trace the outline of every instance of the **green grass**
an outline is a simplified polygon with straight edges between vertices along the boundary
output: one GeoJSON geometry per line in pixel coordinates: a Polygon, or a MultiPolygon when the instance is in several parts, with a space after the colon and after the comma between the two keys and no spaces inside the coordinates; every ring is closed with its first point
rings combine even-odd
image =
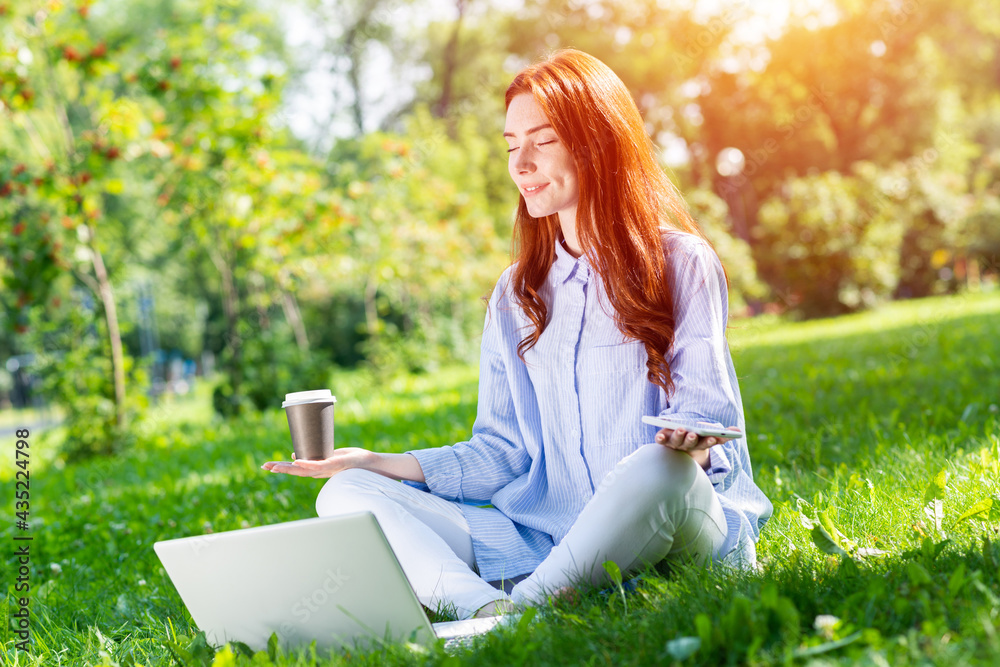
{"type": "MultiPolygon", "coordinates": [[[[756,574],[692,568],[648,572],[625,605],[620,593],[589,592],[580,601],[544,607],[533,623],[492,633],[458,656],[401,647],[318,660],[318,664],[636,664],[994,665],[1000,652],[1000,343],[1000,293],[897,303],[875,313],[797,324],[763,320],[734,322],[729,335],[742,388],[756,478],[776,507],[759,544],[761,568],[756,574]],[[823,553],[814,540],[826,530],[828,551],[843,549],[854,556],[823,553]]],[[[218,422],[194,408],[162,410],[137,449],[115,460],[67,466],[52,453],[58,433],[32,434],[32,654],[16,653],[7,615],[13,610],[14,529],[5,522],[0,541],[7,595],[0,635],[2,664],[176,664],[168,644],[190,655],[185,664],[250,664],[252,660],[206,646],[151,549],[156,540],[310,517],[322,481],[267,474],[258,468],[262,461],[290,456],[287,426],[280,410],[231,422],[218,422]]],[[[476,369],[456,368],[432,375],[379,382],[360,373],[340,373],[333,377],[339,441],[391,452],[445,444],[466,438],[476,410],[476,369]]],[[[13,439],[0,472],[9,499],[13,494],[13,439]]],[[[316,664],[309,652],[287,655],[279,650],[278,665],[316,664]]],[[[253,664],[272,664],[262,652],[253,664]]]]}

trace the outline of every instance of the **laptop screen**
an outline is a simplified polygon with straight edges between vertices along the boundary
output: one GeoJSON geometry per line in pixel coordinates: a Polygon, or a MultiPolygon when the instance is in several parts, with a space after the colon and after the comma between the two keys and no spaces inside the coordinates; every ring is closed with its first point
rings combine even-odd
{"type": "Polygon", "coordinates": [[[382,643],[409,641],[426,644],[435,641],[432,628],[373,514],[366,512],[342,516],[306,519],[259,527],[156,542],[154,548],[196,624],[217,646],[232,640],[241,641],[254,650],[265,650],[270,635],[276,632],[282,649],[291,650],[307,646],[315,640],[318,648],[364,647],[382,643]]]}

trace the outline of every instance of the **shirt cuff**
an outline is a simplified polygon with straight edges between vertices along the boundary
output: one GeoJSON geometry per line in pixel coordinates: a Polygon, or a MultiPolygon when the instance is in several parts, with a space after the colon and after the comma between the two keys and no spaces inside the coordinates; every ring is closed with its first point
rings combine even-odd
{"type": "Polygon", "coordinates": [[[462,501],[461,492],[462,469],[457,456],[449,445],[442,447],[419,450],[412,450],[408,452],[416,458],[422,469],[425,479],[425,483],[429,490],[436,495],[449,499],[462,501]]]}
{"type": "Polygon", "coordinates": [[[724,449],[721,445],[715,445],[708,450],[710,459],[709,466],[706,473],[713,486],[719,485],[732,470],[732,466],[724,449]]]}

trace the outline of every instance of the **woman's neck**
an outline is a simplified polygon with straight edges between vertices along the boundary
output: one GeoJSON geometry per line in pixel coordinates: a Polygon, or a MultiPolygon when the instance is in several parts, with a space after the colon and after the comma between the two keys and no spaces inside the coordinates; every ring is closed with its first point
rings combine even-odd
{"type": "Polygon", "coordinates": [[[566,250],[574,257],[579,257],[584,254],[577,235],[575,210],[571,211],[560,211],[558,215],[562,234],[561,242],[566,250]]]}

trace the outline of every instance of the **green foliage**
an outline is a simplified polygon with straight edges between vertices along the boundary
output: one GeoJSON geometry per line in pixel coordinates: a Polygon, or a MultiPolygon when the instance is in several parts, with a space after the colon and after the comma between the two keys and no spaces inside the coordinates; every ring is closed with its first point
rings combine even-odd
{"type": "MultiPolygon", "coordinates": [[[[238,400],[229,378],[224,378],[213,392],[213,407],[221,416],[230,417],[240,412],[234,408],[234,400],[247,401],[246,407],[261,411],[270,410],[278,406],[286,393],[301,391],[305,388],[324,388],[329,386],[330,364],[320,350],[302,350],[297,347],[286,327],[277,325],[258,331],[255,336],[245,337],[240,360],[242,381],[238,400]]],[[[223,363],[228,361],[224,356],[223,363]]]]}
{"type": "Polygon", "coordinates": [[[902,205],[896,209],[905,230],[900,247],[900,274],[896,294],[905,297],[920,297],[932,294],[939,283],[939,269],[951,263],[954,251],[963,247],[962,233],[970,229],[968,218],[970,201],[966,194],[967,184],[959,174],[932,173],[918,165],[901,178],[899,196],[902,205]]]}
{"type": "MultiPolygon", "coordinates": [[[[888,297],[897,284],[900,245],[903,223],[882,207],[870,208],[864,192],[867,184],[860,179],[835,172],[791,180],[784,185],[782,194],[765,201],[761,207],[758,226],[753,230],[754,238],[762,245],[758,253],[761,273],[789,306],[800,309],[808,316],[843,313],[863,305],[872,305],[888,297]]],[[[889,201],[887,196],[881,195],[881,202],[889,201]]]]}
{"type": "Polygon", "coordinates": [[[738,594],[733,598],[719,621],[714,622],[708,614],[700,613],[693,619],[700,643],[699,655],[705,660],[719,660],[714,664],[719,664],[728,656],[745,656],[748,662],[754,662],[765,641],[777,640],[790,647],[797,645],[800,633],[800,616],[792,600],[779,594],[777,587],[772,584],[766,584],[755,601],[738,594]]]}
{"type": "MultiPolygon", "coordinates": [[[[271,4],[248,0],[107,0],[95,4],[28,0],[0,3],[0,221],[6,233],[0,236],[0,355],[33,351],[30,324],[54,298],[69,303],[74,289],[86,289],[106,307],[88,312],[107,319],[108,344],[94,350],[100,357],[115,349],[110,304],[117,304],[125,349],[116,371],[138,352],[131,281],[155,281],[161,344],[191,357],[209,349],[222,361],[221,411],[268,404],[262,388],[281,379],[276,363],[297,377],[328,358],[342,364],[422,371],[474,357],[483,314],[475,299],[488,291],[505,263],[515,194],[506,173],[502,144],[503,92],[515,68],[560,45],[578,46],[604,59],[628,84],[654,137],[684,140],[692,161],[678,170],[690,207],[723,258],[733,291],[733,311],[772,298],[808,317],[857,310],[897,297],[919,296],[991,283],[1000,249],[997,173],[1000,125],[991,56],[997,53],[997,28],[988,9],[974,2],[836,2],[837,22],[792,10],[784,33],[748,46],[735,28],[767,11],[749,3],[710,12],[645,0],[626,4],[538,2],[517,11],[459,2],[460,17],[412,23],[402,17],[422,9],[393,2],[307,2],[306,11],[324,35],[323,52],[304,55],[345,76],[330,88],[338,103],[333,119],[349,114],[356,136],[312,155],[283,127],[284,93],[298,72],[271,4]],[[402,65],[415,96],[382,101],[397,105],[376,130],[369,84],[376,51],[402,65]],[[723,179],[713,165],[723,148],[739,148],[747,159],[741,174],[723,179]],[[298,352],[288,351],[289,333],[268,334],[268,319],[290,325],[298,352]],[[240,335],[241,328],[262,320],[260,343],[240,335]],[[751,246],[733,235],[729,217],[751,232],[751,246]]],[[[137,407],[115,406],[119,417],[137,407]]],[[[143,390],[128,383],[126,397],[143,390]]]]}
{"type": "Polygon", "coordinates": [[[964,186],[950,175],[931,170],[929,162],[916,160],[884,169],[870,163],[855,163],[849,176],[833,171],[786,181],[780,193],[762,203],[758,225],[753,231],[761,273],[787,305],[809,316],[837,314],[871,306],[894,295],[927,296],[938,283],[938,270],[954,258],[952,248],[961,247],[960,236],[968,228],[969,200],[961,195],[964,186]]]}
{"type": "Polygon", "coordinates": [[[375,368],[428,370],[445,361],[474,358],[484,311],[469,305],[488,292],[505,265],[506,247],[489,212],[492,205],[484,163],[496,159],[494,145],[475,135],[469,122],[458,123],[456,139],[449,137],[447,124],[423,110],[415,111],[405,135],[371,133],[362,138],[339,141],[330,155],[330,187],[346,193],[339,207],[344,219],[344,232],[330,249],[335,255],[337,281],[330,281],[338,291],[364,295],[364,320],[356,324],[365,329],[364,355],[375,368]]]}
{"type": "MultiPolygon", "coordinates": [[[[90,348],[96,373],[106,373],[111,351],[128,332],[129,322],[122,320],[122,334],[114,331],[115,307],[131,286],[115,289],[128,277],[147,281],[167,276],[190,292],[169,304],[173,312],[184,309],[188,318],[163,319],[165,344],[173,342],[193,356],[201,352],[201,340],[191,348],[191,315],[197,311],[195,299],[216,301],[225,324],[221,342],[209,339],[209,347],[221,355],[234,398],[222,405],[262,405],[264,387],[289,384],[274,373],[275,364],[289,363],[282,373],[300,373],[316,366],[307,353],[292,353],[286,360],[275,357],[285,341],[265,340],[250,345],[250,362],[243,361],[237,329],[241,320],[280,303],[286,313],[298,313],[294,295],[301,276],[302,237],[321,239],[337,225],[330,197],[319,192],[318,163],[295,149],[287,135],[270,127],[280,102],[283,41],[270,18],[253,2],[119,0],[93,18],[88,2],[79,7],[40,2],[22,3],[5,18],[4,55],[0,61],[4,84],[0,113],[13,122],[0,124],[4,149],[0,156],[0,216],[13,221],[15,234],[5,238],[0,277],[4,284],[5,327],[24,335],[29,319],[45,309],[50,295],[69,303],[71,289],[86,288],[105,306],[84,312],[92,318],[106,317],[109,344],[90,348]],[[177,275],[194,264],[201,284],[193,285],[177,275]],[[239,386],[244,375],[250,378],[252,395],[239,386]]],[[[106,415],[104,386],[91,397],[67,406],[73,415],[106,415]]],[[[69,401],[76,395],[57,386],[71,386],[76,380],[48,383],[51,401],[69,401]]],[[[130,396],[146,389],[140,375],[110,394],[130,396]]],[[[117,421],[142,405],[114,405],[117,421]]],[[[113,370],[127,373],[127,349],[113,370]]],[[[301,326],[295,333],[300,348],[309,346],[301,326]]],[[[96,429],[87,438],[102,439],[106,430],[96,429]]],[[[24,339],[14,341],[27,346],[41,339],[24,339]]]]}
{"type": "Polygon", "coordinates": [[[125,372],[133,391],[126,395],[126,416],[133,426],[123,429],[118,423],[110,355],[107,351],[108,339],[103,319],[91,316],[77,297],[85,292],[80,290],[69,303],[50,304],[46,309],[35,309],[32,314],[29,339],[38,352],[31,370],[42,380],[42,393],[64,409],[62,452],[69,461],[120,453],[135,441],[137,429],[148,402],[141,388],[147,386],[148,380],[143,369],[136,366],[133,357],[125,356],[125,372]]]}
{"type": "Polygon", "coordinates": [[[625,591],[623,585],[623,580],[622,573],[618,565],[613,561],[608,560],[603,563],[603,568],[608,575],[611,581],[617,589],[622,599],[623,611],[626,616],[628,614],[627,601],[625,591]]]}

